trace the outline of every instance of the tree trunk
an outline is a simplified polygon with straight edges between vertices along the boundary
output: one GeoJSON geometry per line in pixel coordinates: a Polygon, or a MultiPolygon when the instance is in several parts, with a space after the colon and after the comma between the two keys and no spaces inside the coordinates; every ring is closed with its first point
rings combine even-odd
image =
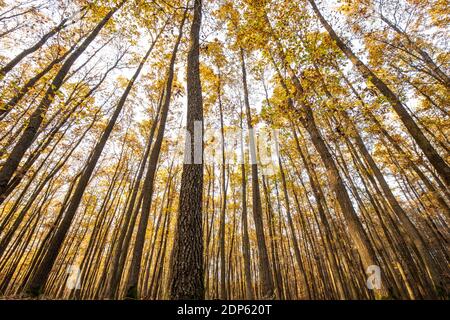
{"type": "Polygon", "coordinates": [[[252,119],[250,107],[247,83],[247,77],[244,53],[244,51],[241,47],[240,51],[241,65],[245,107],[247,119],[247,125],[249,132],[249,140],[252,182],[252,206],[256,232],[259,259],[258,261],[259,273],[261,278],[262,294],[262,299],[270,299],[274,298],[274,287],[272,275],[264,232],[261,198],[259,184],[257,158],[255,140],[255,134],[253,131],[252,119]]]}
{"type": "Polygon", "coordinates": [[[179,199],[179,209],[177,223],[177,228],[174,239],[173,255],[170,278],[170,299],[174,300],[187,299],[204,299],[203,249],[202,210],[203,176],[203,159],[200,159],[200,163],[195,163],[198,157],[202,157],[203,151],[203,103],[199,67],[199,43],[202,13],[202,0],[194,0],[194,13],[190,36],[190,43],[187,62],[187,118],[186,129],[188,133],[186,137],[185,159],[190,158],[190,163],[184,163],[183,167],[179,199]],[[200,123],[202,133],[194,136],[194,127],[198,127],[200,123]],[[197,145],[192,144],[191,137],[193,137],[197,145]],[[201,143],[200,151],[197,146],[201,143]],[[198,139],[201,134],[201,141],[198,139]]]}
{"type": "MultiPolygon", "coordinates": [[[[245,157],[243,143],[243,136],[241,136],[241,152],[242,156],[241,161],[241,173],[242,211],[242,248],[243,254],[245,289],[245,298],[249,300],[254,300],[254,293],[252,283],[251,271],[250,252],[250,243],[248,229],[247,199],[247,181],[245,165],[245,157]]],[[[242,122],[243,114],[241,109],[240,122],[240,127],[242,131],[242,122]]]]}

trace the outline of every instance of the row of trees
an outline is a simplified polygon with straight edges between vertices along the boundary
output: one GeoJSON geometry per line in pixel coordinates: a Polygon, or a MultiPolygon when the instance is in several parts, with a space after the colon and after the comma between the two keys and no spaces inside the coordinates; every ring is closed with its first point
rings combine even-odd
{"type": "Polygon", "coordinates": [[[68,0],[57,2],[42,0],[6,1],[0,1],[1,42],[0,61],[0,291],[3,296],[26,295],[78,299],[297,299],[448,298],[448,225],[450,216],[449,101],[448,51],[440,40],[449,28],[443,16],[447,9],[441,1],[399,0],[347,0],[332,4],[313,0],[213,1],[68,0]],[[244,133],[241,142],[228,139],[238,128],[244,133]],[[269,163],[262,161],[262,151],[275,150],[269,163]],[[215,161],[196,161],[212,150],[215,161]],[[243,156],[236,161],[236,151],[243,156]]]}

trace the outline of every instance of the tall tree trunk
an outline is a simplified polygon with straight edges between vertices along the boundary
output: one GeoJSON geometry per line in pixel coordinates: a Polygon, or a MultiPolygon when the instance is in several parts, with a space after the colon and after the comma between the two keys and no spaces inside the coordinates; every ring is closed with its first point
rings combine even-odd
{"type": "Polygon", "coordinates": [[[300,155],[307,172],[311,188],[313,192],[316,202],[317,210],[320,219],[325,230],[325,242],[329,247],[327,251],[333,273],[333,277],[337,279],[337,287],[341,298],[347,297],[343,278],[339,269],[335,251],[333,250],[336,246],[334,244],[333,233],[330,224],[331,217],[326,215],[326,212],[324,208],[323,201],[325,200],[315,175],[311,167],[310,159],[300,144],[294,125],[291,123],[293,133],[296,147],[300,155]]]}
{"type": "Polygon", "coordinates": [[[221,137],[222,167],[221,165],[222,175],[221,187],[222,191],[221,204],[220,227],[219,233],[220,249],[220,299],[224,300],[227,299],[226,280],[225,241],[225,224],[226,214],[227,196],[226,173],[225,145],[224,121],[223,120],[223,108],[221,94],[221,75],[219,70],[218,96],[221,137]]]}
{"type": "MultiPolygon", "coordinates": [[[[243,135],[241,135],[241,146],[240,144],[242,158],[241,159],[241,173],[242,211],[242,243],[243,259],[244,269],[245,291],[245,298],[250,300],[254,300],[254,293],[252,283],[251,269],[250,254],[250,244],[248,228],[247,200],[247,182],[245,160],[244,148],[243,143],[243,135]]],[[[241,109],[240,120],[240,125],[241,131],[243,128],[242,122],[243,118],[243,113],[241,109]]]]}
{"type": "MultiPolygon", "coordinates": [[[[144,153],[143,153],[139,169],[134,182],[130,199],[125,209],[125,219],[122,226],[119,237],[113,252],[113,257],[111,263],[111,271],[106,281],[105,296],[110,299],[115,297],[120,283],[120,278],[122,274],[132,234],[142,200],[143,194],[139,192],[143,175],[148,161],[147,159],[150,153],[154,135],[158,124],[160,111],[161,110],[164,96],[164,90],[163,88],[158,105],[149,134],[144,153]]],[[[162,33],[162,29],[158,36],[162,33]]]]}
{"type": "MultiPolygon", "coordinates": [[[[311,139],[327,170],[327,175],[330,186],[335,194],[342,212],[348,225],[351,237],[360,255],[365,272],[369,266],[375,265],[380,266],[376,254],[358,217],[340,174],[337,166],[316,124],[311,106],[304,95],[304,91],[299,79],[295,74],[291,68],[287,65],[287,70],[295,89],[294,95],[296,102],[301,106],[301,110],[296,108],[291,98],[288,98],[288,103],[289,109],[298,115],[299,119],[309,134],[311,139]]],[[[389,296],[382,279],[380,288],[376,290],[376,296],[380,298],[389,296]]],[[[289,96],[291,92],[281,77],[283,88],[289,96]]],[[[285,62],[284,52],[281,47],[277,48],[284,64],[285,62]]],[[[280,76],[281,72],[277,69],[280,76]]]]}
{"type": "Polygon", "coordinates": [[[185,160],[183,167],[179,199],[179,207],[173,251],[170,279],[170,299],[174,300],[185,299],[204,299],[203,249],[202,210],[203,176],[203,159],[197,159],[202,158],[203,150],[203,104],[199,65],[199,43],[202,14],[202,0],[194,0],[194,13],[190,36],[190,43],[187,61],[187,116],[186,129],[188,133],[186,137],[185,160]],[[201,125],[201,132],[194,135],[194,128],[199,131],[201,125]],[[192,144],[191,137],[193,137],[196,143],[192,144]],[[190,163],[186,163],[186,158],[191,159],[190,163]]]}
{"type": "Polygon", "coordinates": [[[252,119],[250,107],[247,80],[247,76],[244,53],[244,51],[241,47],[240,53],[244,98],[247,121],[247,125],[249,132],[249,140],[252,182],[252,207],[257,239],[258,253],[259,261],[258,259],[259,273],[261,278],[262,292],[262,299],[270,299],[274,298],[274,286],[265,237],[264,232],[263,217],[262,210],[261,197],[258,176],[258,170],[255,140],[255,134],[253,131],[252,119]]]}
{"type": "MultiPolygon", "coordinates": [[[[290,206],[289,196],[287,188],[287,184],[285,174],[280,155],[279,154],[278,159],[279,168],[282,180],[283,193],[285,201],[286,213],[288,221],[290,232],[291,240],[294,250],[295,258],[300,270],[301,284],[305,289],[300,290],[304,296],[300,296],[300,299],[305,298],[310,300],[309,294],[307,289],[308,285],[307,279],[305,273],[304,264],[302,260],[295,229],[291,213],[290,206]]],[[[303,214],[302,212],[298,212],[298,214],[303,214]]]]}

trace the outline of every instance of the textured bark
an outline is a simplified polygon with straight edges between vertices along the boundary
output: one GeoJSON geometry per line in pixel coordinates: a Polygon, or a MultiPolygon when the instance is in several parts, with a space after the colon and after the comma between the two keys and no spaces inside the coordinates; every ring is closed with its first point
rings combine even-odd
{"type": "MultiPolygon", "coordinates": [[[[202,210],[203,176],[203,163],[194,163],[194,144],[187,140],[185,153],[193,162],[183,164],[179,201],[178,216],[175,235],[170,280],[170,299],[174,300],[185,299],[204,299],[203,249],[202,210]]],[[[187,63],[187,93],[188,97],[186,130],[190,133],[186,138],[194,137],[194,122],[199,120],[203,124],[203,106],[202,93],[199,70],[199,42],[202,14],[202,0],[194,0],[194,14],[190,34],[190,42],[187,63]]],[[[201,150],[203,151],[203,144],[201,150]]]]}

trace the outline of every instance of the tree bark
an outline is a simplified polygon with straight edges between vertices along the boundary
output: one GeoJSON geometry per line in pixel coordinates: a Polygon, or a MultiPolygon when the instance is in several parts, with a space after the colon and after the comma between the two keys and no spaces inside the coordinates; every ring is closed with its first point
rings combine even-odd
{"type": "Polygon", "coordinates": [[[202,128],[201,139],[201,154],[203,154],[203,103],[199,67],[199,43],[202,14],[202,0],[194,0],[194,14],[190,34],[190,42],[187,63],[187,116],[186,129],[189,134],[186,138],[185,156],[190,157],[192,163],[184,163],[182,174],[179,201],[178,216],[174,240],[173,255],[170,278],[170,299],[174,300],[187,299],[204,299],[203,249],[202,210],[203,176],[203,159],[198,163],[194,163],[195,145],[190,141],[194,134],[195,122],[200,123],[202,128]]]}

